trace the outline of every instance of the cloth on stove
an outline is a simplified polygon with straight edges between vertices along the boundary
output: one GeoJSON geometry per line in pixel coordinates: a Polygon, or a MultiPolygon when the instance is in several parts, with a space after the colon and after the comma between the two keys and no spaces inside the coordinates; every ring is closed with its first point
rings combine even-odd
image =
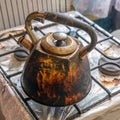
{"type": "Polygon", "coordinates": [[[8,83],[7,83],[1,73],[0,76],[0,105],[1,109],[0,107],[2,113],[4,116],[5,120],[32,120],[31,116],[30,116],[23,106],[19,100],[16,96],[16,95],[13,91],[8,83]]]}

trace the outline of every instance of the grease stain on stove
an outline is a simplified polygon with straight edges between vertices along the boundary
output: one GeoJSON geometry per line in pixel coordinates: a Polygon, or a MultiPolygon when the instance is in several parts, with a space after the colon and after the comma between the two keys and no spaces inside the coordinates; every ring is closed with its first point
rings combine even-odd
{"type": "Polygon", "coordinates": [[[0,49],[4,48],[4,47],[1,43],[0,45],[0,49]]]}
{"type": "Polygon", "coordinates": [[[104,54],[108,56],[116,57],[120,57],[120,53],[119,55],[120,51],[120,46],[118,45],[113,44],[111,45],[110,46],[108,49],[104,50],[104,54]]]}
{"type": "Polygon", "coordinates": [[[120,79],[116,78],[114,78],[114,79],[110,81],[102,80],[101,79],[101,83],[105,86],[118,86],[120,83],[120,79]]]}

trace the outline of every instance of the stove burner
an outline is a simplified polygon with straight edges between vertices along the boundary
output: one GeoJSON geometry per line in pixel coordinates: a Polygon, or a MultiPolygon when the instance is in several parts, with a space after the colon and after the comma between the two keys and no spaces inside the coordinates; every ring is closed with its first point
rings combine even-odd
{"type": "Polygon", "coordinates": [[[99,69],[101,73],[112,76],[116,76],[120,75],[120,67],[119,69],[120,64],[120,60],[119,59],[117,60],[113,60],[105,57],[101,57],[98,64],[100,65],[99,69]]]}
{"type": "Polygon", "coordinates": [[[20,61],[25,61],[27,59],[28,55],[28,54],[25,48],[21,47],[17,47],[15,50],[14,55],[15,58],[20,61]]]}

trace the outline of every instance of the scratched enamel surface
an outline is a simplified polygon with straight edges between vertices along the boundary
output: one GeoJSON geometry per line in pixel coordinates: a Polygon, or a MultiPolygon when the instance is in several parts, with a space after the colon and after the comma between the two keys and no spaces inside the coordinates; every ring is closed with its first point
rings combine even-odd
{"type": "Polygon", "coordinates": [[[8,75],[16,73],[17,70],[17,72],[22,70],[24,65],[24,61],[19,61],[15,58],[13,53],[12,53],[8,55],[4,55],[6,56],[0,58],[0,65],[2,68],[8,75]]]}

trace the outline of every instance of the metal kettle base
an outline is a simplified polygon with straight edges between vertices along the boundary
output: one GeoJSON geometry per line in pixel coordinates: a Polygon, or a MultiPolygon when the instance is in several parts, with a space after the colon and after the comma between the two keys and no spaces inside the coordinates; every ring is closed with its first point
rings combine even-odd
{"type": "MultiPolygon", "coordinates": [[[[29,90],[24,85],[23,81],[24,81],[26,80],[21,80],[21,85],[23,89],[27,96],[28,96],[33,100],[36,102],[38,102],[40,104],[45,105],[51,107],[63,107],[75,104],[75,103],[79,102],[85,98],[87,96],[91,89],[92,85],[92,81],[90,77],[91,76],[88,77],[85,73],[86,78],[90,80],[87,81],[91,81],[87,86],[87,88],[85,88],[86,90],[83,91],[85,92],[80,95],[82,95],[78,100],[73,103],[65,105],[67,104],[65,102],[66,96],[63,95],[63,96],[58,99],[54,98],[56,99],[51,99],[47,97],[45,96],[47,95],[42,95],[42,97],[39,96],[38,98],[38,94],[35,92],[36,90],[35,91],[29,90]]],[[[85,82],[80,86],[78,86],[84,89],[84,87],[84,86],[86,83],[85,82]]],[[[77,94],[72,95],[77,98],[76,95],[77,94]]],[[[84,81],[86,81],[85,79],[84,81]]]]}

